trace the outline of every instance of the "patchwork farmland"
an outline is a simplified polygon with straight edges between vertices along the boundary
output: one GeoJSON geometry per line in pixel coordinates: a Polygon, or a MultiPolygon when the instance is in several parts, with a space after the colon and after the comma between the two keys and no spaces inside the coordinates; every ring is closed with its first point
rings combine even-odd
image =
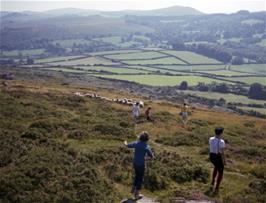
{"type": "MultiPolygon", "coordinates": [[[[195,87],[200,84],[208,85],[219,84],[224,84],[248,89],[251,84],[256,82],[266,86],[266,69],[265,64],[228,65],[211,58],[206,57],[193,52],[158,49],[123,49],[118,50],[88,53],[82,55],[39,59],[35,60],[35,64],[43,65],[45,70],[65,72],[77,74],[84,74],[91,75],[100,79],[116,81],[127,81],[150,86],[173,87],[178,86],[185,80],[189,87],[195,87]]],[[[233,94],[228,94],[206,91],[208,92],[196,91],[193,88],[182,92],[182,94],[205,98],[210,100],[224,98],[226,102],[240,104],[244,105],[244,107],[240,105],[240,110],[259,110],[256,112],[265,112],[258,108],[254,107],[254,105],[264,106],[265,101],[251,99],[246,96],[233,94]],[[248,108],[248,105],[252,105],[252,108],[248,108]]],[[[95,39],[103,42],[107,40],[111,43],[120,43],[118,38],[95,39]]],[[[60,43],[74,43],[71,41],[63,41],[60,43]]]]}
{"type": "Polygon", "coordinates": [[[96,72],[95,76],[136,82],[147,85],[158,86],[173,86],[178,85],[183,81],[187,81],[189,86],[196,86],[199,82],[208,84],[214,82],[218,83],[239,84],[247,86],[254,82],[257,82],[265,85],[266,81],[265,82],[266,69],[265,64],[256,64],[234,65],[231,66],[225,65],[214,59],[191,52],[185,51],[178,51],[157,49],[151,50],[135,49],[137,50],[125,50],[98,52],[85,55],[64,57],[49,58],[36,60],[35,63],[40,64],[46,64],[52,68],[56,67],[58,69],[50,69],[53,70],[57,70],[61,67],[62,71],[67,70],[68,72],[80,70],[80,71],[84,70],[88,72],[96,72]],[[188,76],[194,77],[190,80],[188,76]]]}

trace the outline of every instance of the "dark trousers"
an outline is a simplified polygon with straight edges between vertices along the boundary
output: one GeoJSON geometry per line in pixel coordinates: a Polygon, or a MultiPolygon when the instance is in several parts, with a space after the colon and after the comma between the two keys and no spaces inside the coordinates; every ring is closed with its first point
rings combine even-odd
{"type": "Polygon", "coordinates": [[[140,190],[143,182],[145,169],[145,165],[136,165],[134,164],[133,166],[135,171],[134,186],[136,190],[140,190]]]}
{"type": "Polygon", "coordinates": [[[223,159],[222,161],[222,156],[220,154],[210,153],[210,160],[214,166],[217,171],[222,175],[223,175],[224,168],[223,159]]]}

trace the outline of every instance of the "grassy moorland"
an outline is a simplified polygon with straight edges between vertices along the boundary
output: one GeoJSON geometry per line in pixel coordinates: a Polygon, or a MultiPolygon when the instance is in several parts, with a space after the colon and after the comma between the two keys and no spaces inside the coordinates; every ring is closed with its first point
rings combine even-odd
{"type": "Polygon", "coordinates": [[[131,164],[133,152],[121,146],[124,139],[132,140],[136,139],[136,135],[146,129],[151,135],[150,143],[155,152],[157,158],[153,161],[148,163],[146,174],[144,194],[158,199],[162,202],[168,203],[177,198],[210,199],[227,202],[265,202],[266,196],[266,164],[266,147],[265,120],[256,118],[212,111],[205,109],[193,108],[189,123],[189,129],[179,128],[178,105],[161,101],[153,101],[130,94],[107,89],[96,89],[84,87],[58,85],[51,78],[44,82],[30,81],[32,82],[15,81],[9,82],[7,86],[0,86],[0,153],[0,200],[4,202],[118,202],[129,195],[132,173],[131,164]],[[208,160],[208,151],[207,147],[208,139],[213,133],[213,128],[219,124],[225,127],[224,137],[226,144],[227,164],[220,194],[216,196],[212,196],[209,189],[211,166],[208,160]],[[152,107],[154,123],[145,122],[143,117],[137,127],[133,124],[130,113],[130,107],[93,98],[86,98],[74,96],[75,91],[86,93],[93,92],[112,98],[126,98],[140,99],[152,107]]]}

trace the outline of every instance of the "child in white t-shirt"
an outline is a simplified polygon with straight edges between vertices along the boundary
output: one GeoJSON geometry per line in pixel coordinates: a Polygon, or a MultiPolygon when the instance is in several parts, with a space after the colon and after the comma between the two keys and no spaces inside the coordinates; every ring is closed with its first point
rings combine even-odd
{"type": "Polygon", "coordinates": [[[135,102],[137,103],[133,105],[132,112],[134,120],[134,121],[136,124],[140,115],[140,109],[139,102],[135,102]]]}
{"type": "Polygon", "coordinates": [[[217,174],[218,173],[215,190],[214,192],[217,193],[219,192],[219,187],[223,177],[223,173],[225,162],[225,157],[224,153],[225,143],[223,139],[221,139],[222,133],[223,135],[224,128],[220,127],[217,127],[215,130],[215,136],[210,138],[209,140],[210,154],[210,160],[214,166],[214,168],[212,176],[212,180],[211,184],[214,186],[217,174]]]}

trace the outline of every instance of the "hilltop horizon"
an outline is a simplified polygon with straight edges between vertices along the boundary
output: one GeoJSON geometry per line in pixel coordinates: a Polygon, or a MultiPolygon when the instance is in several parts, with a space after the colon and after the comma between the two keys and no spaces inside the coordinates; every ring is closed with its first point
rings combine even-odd
{"type": "MultiPolygon", "coordinates": [[[[71,15],[88,16],[92,15],[115,16],[135,15],[140,16],[171,16],[194,15],[206,15],[208,14],[191,7],[185,6],[173,5],[175,6],[161,7],[163,8],[144,10],[146,9],[131,9],[113,10],[111,11],[98,9],[82,8],[72,7],[56,8],[43,11],[34,11],[30,10],[16,11],[1,11],[1,13],[20,13],[33,15],[36,14],[36,15],[40,14],[40,15],[44,14],[60,16],[63,15],[71,15]]],[[[228,15],[240,12],[241,11],[246,11],[250,13],[265,12],[264,10],[258,11],[242,10],[238,10],[238,11],[231,13],[212,13],[215,14],[228,14],[228,15]]]]}
{"type": "Polygon", "coordinates": [[[163,9],[173,7],[192,8],[200,12],[208,14],[215,13],[228,13],[226,14],[234,13],[240,10],[247,10],[251,12],[265,11],[264,1],[251,2],[242,0],[240,1],[229,1],[217,2],[213,3],[208,0],[203,0],[199,3],[191,0],[184,3],[177,0],[172,0],[164,2],[153,1],[153,3],[149,2],[141,2],[137,0],[131,1],[118,2],[111,0],[107,0],[98,2],[92,1],[79,1],[75,2],[71,1],[28,1],[20,0],[22,1],[9,1],[5,0],[7,1],[2,1],[2,7],[1,11],[18,12],[46,12],[51,10],[64,9],[77,9],[97,11],[106,12],[113,12],[136,11],[143,11],[163,9]]]}
{"type": "Polygon", "coordinates": [[[133,9],[113,10],[111,11],[99,9],[82,8],[74,7],[66,7],[60,8],[50,9],[43,11],[24,10],[22,11],[1,11],[4,12],[9,12],[28,13],[51,13],[60,12],[66,14],[89,14],[96,15],[104,13],[120,13],[118,12],[129,14],[137,12],[136,14],[138,15],[142,15],[145,14],[145,16],[147,12],[159,12],[154,14],[156,15],[160,15],[160,13],[164,11],[168,12],[171,11],[169,12],[181,11],[178,9],[183,9],[186,11],[192,12],[190,13],[193,14],[204,14],[204,13],[198,10],[191,7],[174,5],[176,6],[165,7],[156,9],[143,10],[139,9],[133,9]]]}

